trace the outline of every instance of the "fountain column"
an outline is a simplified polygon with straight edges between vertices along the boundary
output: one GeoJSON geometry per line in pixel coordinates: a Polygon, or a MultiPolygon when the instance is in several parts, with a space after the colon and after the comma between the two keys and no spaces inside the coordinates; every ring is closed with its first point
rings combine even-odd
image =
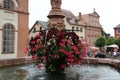
{"type": "Polygon", "coordinates": [[[61,9],[61,5],[62,1],[60,0],[53,0],[49,1],[51,2],[51,11],[50,11],[48,16],[47,16],[49,19],[48,24],[48,28],[54,28],[52,27],[59,29],[57,30],[61,30],[65,29],[64,21],[63,18],[65,17],[61,9]]]}

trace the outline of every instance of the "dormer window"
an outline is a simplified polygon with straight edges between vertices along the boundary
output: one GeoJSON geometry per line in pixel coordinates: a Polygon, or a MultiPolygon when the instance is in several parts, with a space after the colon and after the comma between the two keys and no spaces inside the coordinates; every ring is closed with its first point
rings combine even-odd
{"type": "Polygon", "coordinates": [[[68,18],[68,20],[70,24],[74,24],[74,19],[70,18],[68,18]]]}
{"type": "Polygon", "coordinates": [[[77,24],[80,24],[80,20],[77,20],[77,24]]]}
{"type": "Polygon", "coordinates": [[[10,0],[4,0],[4,8],[12,10],[14,9],[14,5],[12,1],[10,0]]]}

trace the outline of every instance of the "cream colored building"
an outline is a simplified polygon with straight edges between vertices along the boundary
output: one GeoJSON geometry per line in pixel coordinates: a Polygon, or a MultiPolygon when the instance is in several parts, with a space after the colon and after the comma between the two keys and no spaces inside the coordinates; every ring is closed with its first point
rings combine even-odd
{"type": "Polygon", "coordinates": [[[30,41],[31,37],[35,37],[37,33],[38,34],[40,31],[41,30],[46,30],[47,28],[47,22],[43,21],[38,21],[38,19],[29,31],[29,39],[30,41]],[[33,31],[36,30],[36,32],[33,31]]]}
{"type": "MultiPolygon", "coordinates": [[[[79,18],[76,17],[72,14],[73,13],[68,10],[64,10],[62,9],[63,12],[65,16],[64,21],[65,29],[67,30],[71,30],[72,32],[72,30],[78,35],[80,40],[86,39],[85,38],[85,27],[83,25],[83,21],[80,21],[79,18]]],[[[37,32],[39,29],[40,31],[40,26],[41,28],[41,30],[47,29],[47,22],[41,21],[36,21],[32,28],[29,30],[29,40],[32,36],[33,37],[39,32],[33,33],[34,29],[35,27],[37,32]]]]}
{"type": "Polygon", "coordinates": [[[72,12],[68,10],[62,10],[65,16],[64,21],[66,30],[72,30],[78,35],[80,40],[86,39],[85,38],[85,28],[83,24],[84,22],[80,20],[80,19],[75,16],[74,16],[72,12]]]}
{"type": "Polygon", "coordinates": [[[26,56],[24,52],[24,51],[27,46],[28,32],[28,14],[29,16],[28,11],[28,0],[0,0],[0,59],[6,59],[15,58],[24,57],[26,56]]]}

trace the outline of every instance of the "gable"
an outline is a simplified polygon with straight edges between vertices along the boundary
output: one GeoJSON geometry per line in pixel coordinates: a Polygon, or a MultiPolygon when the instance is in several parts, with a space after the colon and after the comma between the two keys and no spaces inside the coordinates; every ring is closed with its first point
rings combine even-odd
{"type": "Polygon", "coordinates": [[[90,15],[98,17],[100,17],[96,11],[90,14],[90,15]]]}

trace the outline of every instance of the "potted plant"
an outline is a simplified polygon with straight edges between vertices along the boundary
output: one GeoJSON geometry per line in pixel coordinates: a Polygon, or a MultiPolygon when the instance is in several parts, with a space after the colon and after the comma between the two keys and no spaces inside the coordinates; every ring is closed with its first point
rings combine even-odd
{"type": "Polygon", "coordinates": [[[63,73],[65,69],[66,68],[77,64],[82,62],[83,60],[84,54],[85,54],[82,47],[83,47],[80,40],[79,41],[79,37],[73,32],[68,32],[64,30],[60,31],[54,28],[51,29],[42,31],[33,38],[30,39],[32,40],[30,40],[28,48],[26,49],[26,53],[28,53],[28,55],[32,56],[33,59],[35,59],[36,64],[39,69],[42,66],[39,64],[44,63],[46,66],[46,71],[49,73],[63,73]]]}

